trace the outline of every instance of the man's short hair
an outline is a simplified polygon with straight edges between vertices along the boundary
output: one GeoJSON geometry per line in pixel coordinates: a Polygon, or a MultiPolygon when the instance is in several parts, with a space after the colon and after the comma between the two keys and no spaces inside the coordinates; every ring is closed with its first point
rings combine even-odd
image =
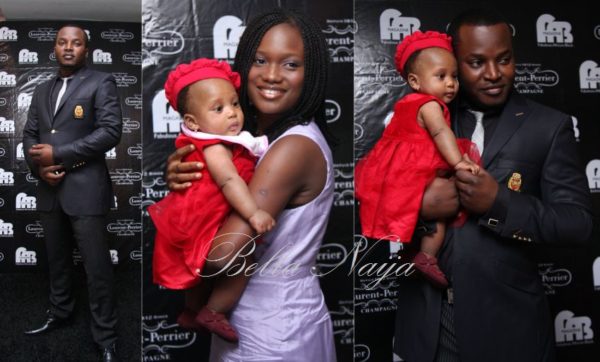
{"type": "Polygon", "coordinates": [[[69,27],[73,27],[78,28],[83,32],[84,36],[84,44],[86,48],[88,48],[89,40],[89,39],[88,35],[86,31],[83,27],[82,25],[72,23],[68,23],[61,26],[57,31],[56,36],[54,42],[55,45],[58,37],[58,33],[64,28],[69,27]]]}
{"type": "Polygon", "coordinates": [[[448,33],[452,38],[453,47],[456,47],[458,31],[463,25],[480,26],[490,26],[505,23],[510,31],[510,25],[504,16],[494,9],[486,8],[474,8],[465,11],[457,15],[450,23],[448,29],[448,33]]]}

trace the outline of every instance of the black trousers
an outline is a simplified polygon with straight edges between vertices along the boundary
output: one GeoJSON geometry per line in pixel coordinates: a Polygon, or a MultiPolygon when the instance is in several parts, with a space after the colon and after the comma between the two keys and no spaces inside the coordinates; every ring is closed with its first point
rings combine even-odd
{"type": "Polygon", "coordinates": [[[436,355],[435,356],[434,362],[460,362],[459,350],[455,336],[454,321],[454,312],[453,305],[448,303],[448,302],[445,298],[442,302],[440,326],[440,331],[436,355]]]}
{"type": "Polygon", "coordinates": [[[59,318],[66,318],[73,312],[74,302],[72,295],[72,253],[74,241],[79,248],[87,278],[90,311],[92,316],[91,330],[94,341],[103,348],[115,343],[117,317],[115,309],[113,267],[106,237],[106,216],[73,216],[65,214],[60,206],[56,205],[55,209],[49,212],[40,212],[40,217],[44,232],[48,259],[50,283],[50,311],[59,318]]]}

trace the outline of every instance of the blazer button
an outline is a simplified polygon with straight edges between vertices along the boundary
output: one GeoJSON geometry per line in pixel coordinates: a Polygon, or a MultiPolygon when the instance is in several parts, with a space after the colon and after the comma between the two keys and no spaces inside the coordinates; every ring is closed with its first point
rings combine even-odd
{"type": "Polygon", "coordinates": [[[58,132],[54,129],[52,129],[51,132],[53,134],[58,132]]]}

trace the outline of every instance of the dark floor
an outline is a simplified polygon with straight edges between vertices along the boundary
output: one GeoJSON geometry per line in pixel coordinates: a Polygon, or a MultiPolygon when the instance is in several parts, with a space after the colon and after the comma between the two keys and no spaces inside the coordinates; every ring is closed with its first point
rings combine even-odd
{"type": "MultiPolygon", "coordinates": [[[[48,295],[49,285],[46,273],[26,274],[0,274],[0,361],[8,362],[97,361],[100,357],[99,351],[93,341],[89,325],[90,318],[84,272],[76,269],[74,280],[74,294],[77,301],[73,317],[68,325],[40,336],[24,336],[23,331],[41,325],[45,319],[45,312],[48,307],[48,295]]],[[[140,272],[131,267],[131,270],[117,270],[115,274],[117,303],[119,321],[117,327],[118,340],[117,345],[117,352],[122,361],[140,361],[140,336],[141,328],[140,321],[141,309],[140,272]]]]}

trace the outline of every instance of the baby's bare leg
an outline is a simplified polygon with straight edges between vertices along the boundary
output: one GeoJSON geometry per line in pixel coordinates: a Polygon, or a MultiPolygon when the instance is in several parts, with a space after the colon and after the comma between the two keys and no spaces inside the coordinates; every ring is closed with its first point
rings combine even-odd
{"type": "MultiPolygon", "coordinates": [[[[229,313],[237,303],[241,297],[250,277],[245,275],[243,272],[233,276],[221,275],[214,282],[212,292],[208,298],[207,307],[213,311],[225,314],[229,313]]],[[[246,266],[253,262],[247,258],[246,261],[246,266]]]]}
{"type": "Polygon", "coordinates": [[[438,253],[443,243],[446,227],[446,222],[437,220],[436,225],[437,231],[432,234],[424,236],[421,241],[421,248],[420,250],[432,256],[437,256],[438,253]]]}

